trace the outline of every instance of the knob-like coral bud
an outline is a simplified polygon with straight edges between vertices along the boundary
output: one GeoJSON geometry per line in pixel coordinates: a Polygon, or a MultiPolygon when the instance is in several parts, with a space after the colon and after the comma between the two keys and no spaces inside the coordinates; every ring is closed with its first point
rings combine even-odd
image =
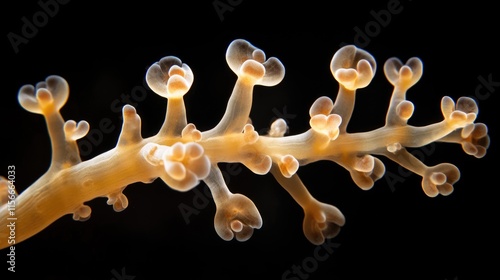
{"type": "Polygon", "coordinates": [[[268,132],[268,135],[271,137],[283,137],[287,131],[288,129],[288,127],[285,120],[281,118],[280,118],[278,119],[277,119],[272,123],[270,128],[268,132]]]}
{"type": "Polygon", "coordinates": [[[90,128],[89,123],[85,121],[81,121],[77,123],[72,120],[68,120],[64,125],[64,129],[66,140],[68,141],[72,140],[73,141],[83,138],[88,132],[90,128]]]}
{"type": "Polygon", "coordinates": [[[239,39],[233,41],[228,47],[226,54],[226,61],[233,72],[239,76],[237,77],[243,76],[252,79],[252,83],[267,86],[273,86],[279,83],[284,77],[285,69],[281,62],[276,58],[272,57],[266,60],[265,53],[251,44],[247,40],[239,39]]]}
{"type": "Polygon", "coordinates": [[[149,86],[154,92],[163,97],[170,98],[182,98],[190,88],[194,79],[193,73],[189,66],[176,57],[172,56],[167,56],[150,66],[146,74],[146,80],[149,86]]]}
{"type": "Polygon", "coordinates": [[[461,133],[462,141],[460,141],[463,149],[467,154],[475,156],[477,158],[481,158],[485,155],[490,143],[490,140],[488,134],[488,130],[486,125],[482,123],[478,123],[476,124],[470,124],[465,127],[464,128],[461,133]]]}
{"type": "MultiPolygon", "coordinates": [[[[385,173],[385,166],[381,160],[377,158],[370,155],[365,155],[361,157],[355,157],[353,164],[352,169],[349,169],[351,177],[358,187],[364,190],[369,190],[374,186],[374,182],[381,178],[385,173]]],[[[390,149],[395,148],[394,146],[390,149]]]]}
{"type": "Polygon", "coordinates": [[[65,79],[56,75],[47,76],[46,81],[37,83],[35,88],[33,85],[25,85],[20,88],[18,95],[18,100],[22,107],[31,113],[42,114],[52,111],[59,111],[67,101],[69,94],[69,86],[65,79]]]}
{"type": "Polygon", "coordinates": [[[333,102],[330,98],[326,96],[322,96],[322,97],[317,98],[311,106],[309,111],[310,117],[321,114],[324,115],[329,115],[331,112],[334,106],[333,102]]]}
{"type": "Polygon", "coordinates": [[[327,116],[322,114],[312,116],[310,120],[310,125],[313,130],[317,132],[327,136],[329,140],[334,140],[338,137],[339,133],[339,126],[342,122],[342,118],[336,114],[331,114],[327,116]]]}
{"type": "Polygon", "coordinates": [[[259,135],[255,130],[253,125],[251,124],[246,124],[244,127],[243,131],[243,135],[244,141],[248,144],[253,144],[259,139],[259,135]]]}
{"type": "Polygon", "coordinates": [[[201,140],[202,139],[202,135],[200,131],[198,130],[194,124],[190,123],[191,124],[187,124],[183,129],[181,133],[181,137],[187,140],[193,141],[196,142],[201,140]]]}
{"type": "Polygon", "coordinates": [[[338,50],[334,55],[331,61],[330,69],[336,80],[346,88],[350,90],[354,90],[365,87],[370,83],[376,70],[376,62],[372,55],[367,52],[352,45],[347,45],[338,50]]]}
{"type": "Polygon", "coordinates": [[[414,110],[414,106],[412,102],[406,100],[402,100],[396,107],[396,114],[403,120],[407,121],[413,114],[414,110]]]}
{"type": "Polygon", "coordinates": [[[170,187],[179,191],[187,191],[198,185],[199,181],[208,176],[210,169],[210,161],[204,153],[203,147],[196,143],[190,142],[185,144],[178,142],[171,146],[165,146],[152,143],[146,144],[141,150],[142,155],[149,164],[159,167],[158,176],[170,187]]]}
{"type": "Polygon", "coordinates": [[[389,152],[394,154],[398,151],[402,149],[402,147],[401,143],[397,142],[393,143],[392,143],[388,145],[387,146],[387,151],[389,151],[389,152]]]}
{"type": "Polygon", "coordinates": [[[434,197],[438,195],[438,194],[447,195],[451,194],[453,191],[453,184],[459,180],[460,176],[460,172],[458,168],[452,164],[447,163],[443,163],[432,167],[430,167],[425,170],[425,174],[423,174],[422,187],[426,195],[430,197],[434,197]]]}
{"type": "Polygon", "coordinates": [[[256,174],[263,175],[268,173],[271,168],[272,164],[272,160],[270,156],[268,155],[261,155],[250,152],[248,152],[246,157],[242,158],[241,161],[246,167],[256,174]]]}
{"type": "Polygon", "coordinates": [[[457,100],[456,109],[463,112],[464,112],[468,114],[471,113],[477,115],[479,112],[479,110],[476,102],[472,98],[468,97],[461,97],[457,100]]]}
{"type": "Polygon", "coordinates": [[[122,108],[122,112],[123,120],[122,130],[119,137],[118,144],[120,146],[130,145],[134,143],[137,143],[142,140],[141,133],[141,120],[134,107],[127,104],[122,108]]]}
{"type": "Polygon", "coordinates": [[[303,223],[303,230],[306,237],[312,244],[318,245],[323,244],[326,238],[333,238],[339,233],[341,228],[345,223],[345,217],[337,207],[314,200],[314,201],[304,208],[305,215],[303,223]]]}
{"type": "Polygon", "coordinates": [[[217,206],[214,222],[215,229],[218,235],[224,240],[228,241],[234,238],[236,236],[237,241],[246,241],[251,237],[255,228],[258,229],[262,227],[262,219],[258,210],[253,202],[245,196],[240,194],[231,194],[217,206]]]}
{"type": "Polygon", "coordinates": [[[91,214],[91,209],[89,206],[82,204],[73,212],[73,217],[72,215],[73,220],[78,221],[86,221],[90,218],[91,214]]]}
{"type": "Polygon", "coordinates": [[[107,195],[108,201],[107,199],[107,204],[113,206],[113,210],[116,212],[120,212],[124,210],[128,207],[128,201],[127,197],[123,194],[123,189],[116,192],[107,195]]]}
{"type": "Polygon", "coordinates": [[[448,96],[443,96],[441,104],[441,110],[444,117],[447,122],[454,126],[459,127],[464,127],[469,124],[473,123],[477,116],[477,108],[473,99],[464,97],[460,98],[457,104],[448,96]]]}
{"type": "Polygon", "coordinates": [[[396,87],[398,87],[402,90],[406,90],[418,82],[422,75],[423,69],[423,64],[421,60],[415,57],[414,57],[407,60],[406,64],[404,64],[397,58],[392,58],[388,59],[384,65],[384,72],[386,77],[390,83],[396,87]]]}
{"type": "Polygon", "coordinates": [[[285,178],[289,178],[296,173],[299,167],[299,163],[297,159],[291,155],[286,155],[281,157],[278,163],[279,168],[282,174],[285,178]]]}

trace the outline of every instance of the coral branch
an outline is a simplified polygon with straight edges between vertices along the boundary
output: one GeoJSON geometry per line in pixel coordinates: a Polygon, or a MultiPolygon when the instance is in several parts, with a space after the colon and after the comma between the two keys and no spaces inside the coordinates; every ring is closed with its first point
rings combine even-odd
{"type": "Polygon", "coordinates": [[[303,209],[305,215],[303,225],[303,230],[306,237],[311,243],[319,245],[325,241],[325,238],[333,238],[340,232],[340,228],[345,225],[345,217],[336,207],[317,201],[308,191],[296,173],[289,178],[287,178],[281,173],[280,168],[274,165],[271,172],[276,179],[280,184],[293,198],[303,209]]]}
{"type": "Polygon", "coordinates": [[[343,121],[340,127],[340,132],[345,132],[354,108],[355,98],[355,93],[356,89],[366,87],[371,81],[374,75],[376,68],[376,63],[374,58],[366,51],[359,49],[352,45],[348,45],[343,47],[335,53],[331,61],[330,69],[334,77],[339,83],[339,92],[331,113],[339,114],[343,121]]]}
{"type": "Polygon", "coordinates": [[[160,135],[171,136],[180,136],[187,123],[185,108],[183,100],[183,97],[191,87],[194,78],[193,73],[187,64],[183,64],[180,59],[172,56],[168,56],[163,58],[158,62],[151,65],[146,74],[146,81],[152,90],[159,95],[168,99],[168,102],[165,121],[160,131],[160,135]]]}
{"type": "Polygon", "coordinates": [[[203,133],[205,138],[232,133],[237,133],[241,132],[246,124],[249,117],[252,104],[253,94],[253,86],[257,85],[272,86],[279,83],[283,79],[285,71],[284,67],[278,59],[272,57],[267,60],[263,51],[255,47],[245,40],[235,40],[230,44],[226,53],[226,60],[230,68],[238,77],[237,81],[227,105],[227,108],[220,122],[212,129],[203,133]]]}
{"type": "Polygon", "coordinates": [[[91,217],[91,209],[85,202],[104,196],[116,212],[124,211],[130,203],[122,191],[129,185],[136,182],[150,183],[159,178],[168,186],[177,191],[187,192],[202,182],[208,185],[216,205],[214,229],[222,239],[245,241],[262,225],[263,221],[254,203],[242,194],[230,192],[217,163],[230,162],[241,163],[254,173],[262,175],[270,172],[278,182],[304,210],[303,232],[312,244],[321,244],[328,238],[334,238],[345,223],[345,217],[336,207],[319,201],[311,195],[299,177],[300,167],[321,160],[333,161],[346,169],[357,186],[364,190],[370,189],[385,174],[385,166],[377,156],[384,156],[422,177],[422,188],[427,196],[449,195],[460,176],[459,168],[449,163],[427,166],[409,152],[407,148],[424,146],[435,141],[461,144],[467,154],[480,158],[485,155],[490,143],[487,125],[475,122],[479,111],[475,102],[470,98],[462,97],[455,101],[446,95],[441,102],[443,121],[419,127],[407,124],[415,108],[406,98],[407,91],[422,77],[423,63],[417,58],[410,58],[404,65],[398,58],[390,58],[384,65],[385,76],[394,87],[387,113],[385,125],[372,131],[349,133],[347,128],[354,109],[356,90],[368,86],[375,74],[376,60],[367,52],[351,45],[341,48],[331,59],[331,72],[340,85],[336,101],[322,95],[309,107],[310,129],[295,135],[287,135],[288,127],[284,119],[274,121],[266,135],[260,135],[252,124],[248,123],[252,103],[253,87],[257,85],[270,86],[278,84],[284,77],[285,70],[279,59],[272,57],[267,60],[264,52],[242,39],[231,42],[226,53],[226,60],[230,68],[238,77],[222,119],[214,128],[200,132],[193,123],[188,123],[183,97],[190,89],[194,76],[192,70],[177,57],[168,56],[151,65],[146,74],[147,83],[156,94],[168,99],[164,123],[156,135],[145,138],[141,135],[141,119],[133,106],[123,106],[123,123],[116,147],[85,161],[81,161],[76,141],[84,137],[89,130],[89,123],[82,121],[64,120],[59,112],[68,98],[69,86],[62,77],[52,76],[34,86],[26,85],[19,89],[18,101],[27,111],[45,116],[52,147],[52,161],[48,171],[18,196],[6,178],[0,176],[0,248],[8,247],[7,218],[10,214],[7,201],[16,203],[16,242],[21,242],[36,234],[64,215],[72,215],[74,220],[85,221],[91,217]]]}
{"type": "Polygon", "coordinates": [[[204,180],[212,193],[217,208],[214,221],[215,230],[220,237],[225,240],[231,240],[234,236],[239,241],[244,241],[249,239],[253,233],[253,230],[261,228],[262,224],[262,219],[256,207],[252,201],[242,194],[234,194],[230,192],[225,183],[220,169],[214,165],[211,169],[209,176],[204,180]]]}

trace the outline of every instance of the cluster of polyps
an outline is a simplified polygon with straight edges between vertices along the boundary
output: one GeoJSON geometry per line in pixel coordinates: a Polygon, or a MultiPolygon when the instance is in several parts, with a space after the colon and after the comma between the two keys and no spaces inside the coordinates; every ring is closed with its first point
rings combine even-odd
{"type": "MultiPolygon", "coordinates": [[[[285,71],[280,61],[273,57],[266,59],[264,52],[244,40],[235,40],[228,47],[226,57],[229,66],[238,78],[222,119],[213,129],[201,132],[192,123],[188,123],[183,99],[193,82],[193,71],[174,56],[165,57],[150,67],[146,75],[147,83],[154,92],[168,99],[165,121],[156,135],[146,138],[141,136],[141,120],[133,106],[123,106],[123,126],[115,148],[86,161],[81,160],[76,141],[85,136],[89,129],[88,122],[64,121],[59,111],[68,98],[69,88],[67,82],[59,76],[49,76],[43,83],[22,86],[17,99],[26,110],[45,116],[52,147],[52,162],[47,172],[17,197],[15,215],[19,222],[16,231],[16,241],[20,242],[39,232],[63,215],[72,214],[75,220],[87,220],[92,210],[83,203],[98,197],[108,197],[107,202],[118,212],[128,207],[128,200],[122,192],[127,185],[136,182],[149,183],[160,177],[169,187],[179,191],[187,191],[197,186],[202,179],[208,186],[216,203],[215,230],[222,239],[244,241],[251,237],[254,229],[262,227],[262,219],[253,202],[244,195],[230,192],[218,167],[220,162],[240,162],[256,174],[266,174],[270,172],[304,210],[303,232],[309,241],[317,245],[337,235],[346,219],[336,207],[323,203],[312,197],[296,173],[300,166],[321,160],[332,160],[347,169],[358,186],[367,191],[386,173],[382,161],[372,155],[385,156],[422,177],[422,189],[430,197],[450,194],[460,175],[458,168],[449,163],[427,166],[407,151],[406,147],[420,147],[435,141],[457,143],[461,144],[465,152],[478,158],[483,157],[489,144],[486,125],[474,122],[478,113],[477,105],[471,98],[461,97],[455,102],[449,97],[442,98],[441,107],[444,119],[438,123],[417,127],[406,124],[414,110],[413,104],[406,99],[406,91],[419,80],[422,74],[422,62],[417,58],[411,58],[404,65],[399,59],[391,58],[384,65],[385,76],[394,87],[384,126],[369,132],[349,133],[345,131],[353,111],[356,89],[366,87],[373,78],[377,63],[369,53],[354,46],[346,46],[337,51],[331,61],[331,72],[340,85],[335,103],[327,96],[319,97],[310,108],[310,129],[298,135],[285,136],[288,127],[283,119],[275,120],[267,135],[259,135],[249,120],[254,85],[274,86],[283,79],[285,71]]],[[[7,206],[3,197],[0,211],[0,248],[7,247],[7,206]]],[[[4,178],[0,185],[4,190],[8,184],[4,178]]]]}

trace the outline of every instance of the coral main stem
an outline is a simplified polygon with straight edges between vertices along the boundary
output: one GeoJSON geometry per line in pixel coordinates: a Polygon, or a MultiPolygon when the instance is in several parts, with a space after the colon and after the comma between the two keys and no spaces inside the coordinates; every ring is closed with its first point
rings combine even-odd
{"type": "Polygon", "coordinates": [[[0,225],[2,229],[0,233],[0,249],[8,246],[8,236],[9,232],[5,230],[8,223],[8,217],[16,218],[16,229],[15,242],[19,243],[39,232],[64,215],[77,213],[84,203],[93,199],[106,196],[120,191],[129,184],[142,181],[147,182],[154,176],[149,168],[141,168],[136,162],[145,160],[139,154],[139,149],[132,149],[122,152],[115,148],[94,158],[68,168],[63,169],[57,172],[47,172],[17,197],[14,216],[10,216],[9,208],[4,204],[0,209],[0,225]]]}
{"type": "Polygon", "coordinates": [[[222,239],[245,241],[252,235],[253,230],[262,226],[262,219],[254,203],[244,195],[230,192],[217,163],[240,163],[259,175],[271,173],[281,185],[304,210],[303,232],[312,244],[322,244],[326,238],[335,238],[346,219],[337,207],[322,202],[311,195],[297,173],[299,167],[316,161],[327,160],[337,163],[349,172],[355,184],[363,190],[369,190],[385,173],[385,165],[375,156],[383,156],[422,177],[422,188],[426,196],[449,195],[460,176],[459,168],[449,163],[427,166],[406,149],[426,146],[433,142],[459,143],[467,154],[482,158],[490,144],[486,125],[474,122],[479,111],[473,98],[461,97],[456,101],[446,96],[441,99],[442,121],[424,126],[412,126],[407,123],[414,111],[413,103],[406,99],[406,91],[419,80],[422,74],[422,62],[417,58],[410,58],[404,65],[399,59],[391,58],[384,65],[384,74],[394,87],[384,126],[371,131],[351,133],[347,129],[354,108],[357,89],[367,86],[373,78],[376,68],[375,59],[367,52],[352,45],[345,46],[335,53],[330,64],[330,70],[340,86],[335,102],[327,96],[319,97],[309,109],[310,129],[296,135],[285,136],[288,127],[284,119],[275,120],[266,135],[259,135],[249,120],[255,85],[274,86],[284,78],[284,67],[279,60],[273,57],[266,59],[264,52],[244,40],[235,40],[229,46],[225,56],[229,66],[238,77],[223,117],[213,129],[202,132],[192,123],[188,123],[183,97],[191,87],[194,78],[192,70],[177,57],[167,56],[150,66],[146,74],[147,83],[155,93],[168,99],[165,121],[157,134],[146,138],[141,136],[141,120],[134,107],[126,104],[123,108],[123,125],[116,147],[86,161],[81,160],[76,140],[85,136],[89,130],[88,122],[64,121],[59,111],[68,98],[69,86],[63,78],[54,75],[39,83],[21,87],[17,98],[25,110],[45,116],[52,147],[52,162],[47,172],[15,198],[12,182],[0,176],[0,249],[15,245],[38,233],[63,216],[71,213],[74,220],[84,221],[90,218],[91,208],[84,203],[103,196],[117,213],[127,208],[128,200],[122,191],[129,185],[137,182],[150,183],[159,178],[172,189],[184,192],[196,187],[202,180],[208,185],[216,205],[214,229],[222,239]]]}

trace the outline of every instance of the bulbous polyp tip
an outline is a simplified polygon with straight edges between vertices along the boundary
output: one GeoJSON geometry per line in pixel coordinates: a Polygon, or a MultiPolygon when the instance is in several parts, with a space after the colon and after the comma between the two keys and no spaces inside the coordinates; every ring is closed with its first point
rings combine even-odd
{"type": "Polygon", "coordinates": [[[327,136],[330,141],[335,140],[338,136],[340,132],[339,127],[342,121],[341,115],[333,114],[326,115],[318,114],[311,117],[310,121],[310,125],[313,130],[326,136],[327,136]]]}
{"type": "Polygon", "coordinates": [[[84,137],[88,132],[90,128],[89,123],[85,121],[81,121],[78,123],[72,120],[68,120],[70,121],[65,122],[64,127],[65,136],[67,141],[75,141],[84,137]]]}
{"type": "Polygon", "coordinates": [[[173,189],[179,191],[187,191],[198,185],[199,181],[205,179],[209,174],[211,162],[208,157],[204,155],[204,151],[201,145],[192,142],[184,144],[179,141],[170,147],[155,144],[145,145],[141,152],[147,162],[154,166],[163,165],[164,169],[160,177],[165,183],[173,189]]]}
{"type": "Polygon", "coordinates": [[[258,54],[259,60],[265,59],[265,53],[252,45],[247,41],[243,39],[237,39],[232,41],[228,47],[226,53],[226,60],[230,68],[233,72],[238,73],[241,66],[245,61],[249,59],[253,59],[259,62],[257,59],[254,59],[254,54],[258,54]]]}
{"type": "Polygon", "coordinates": [[[266,71],[265,70],[264,66],[260,63],[254,60],[247,60],[241,64],[240,70],[240,74],[241,74],[247,77],[250,77],[252,80],[257,81],[261,80],[264,76],[266,71]]]}
{"type": "Polygon", "coordinates": [[[276,58],[272,57],[266,60],[265,53],[251,44],[247,41],[242,39],[238,39],[231,42],[226,52],[226,60],[230,69],[240,77],[240,75],[250,75],[255,76],[255,84],[267,86],[273,86],[281,82],[284,77],[285,69],[282,63],[276,58]],[[264,67],[256,67],[257,64],[264,67]],[[253,66],[250,69],[249,66],[253,66]]]}
{"type": "Polygon", "coordinates": [[[404,120],[408,120],[412,115],[414,111],[414,106],[412,102],[405,100],[399,103],[396,108],[396,112],[400,118],[404,120]]]}
{"type": "Polygon", "coordinates": [[[278,165],[280,170],[282,174],[285,178],[289,178],[294,175],[297,171],[299,167],[299,163],[297,159],[291,155],[285,155],[280,158],[278,165]]]}
{"type": "Polygon", "coordinates": [[[321,114],[324,115],[329,115],[331,112],[333,108],[333,102],[330,98],[326,96],[322,96],[315,100],[313,104],[311,106],[309,111],[310,117],[321,114]]]}
{"type": "Polygon", "coordinates": [[[488,130],[486,125],[482,123],[478,123],[476,124],[472,124],[468,125],[462,129],[461,135],[463,139],[462,144],[463,149],[467,154],[475,156],[477,158],[481,158],[485,156],[490,144],[490,139],[488,134],[488,130]]]}
{"type": "Polygon", "coordinates": [[[384,73],[389,82],[393,85],[402,87],[405,89],[407,89],[414,85],[421,78],[423,71],[423,64],[421,60],[415,57],[414,57],[407,60],[406,64],[404,64],[397,58],[392,58],[388,59],[384,65],[384,73]]]}
{"type": "Polygon", "coordinates": [[[181,98],[188,91],[192,84],[194,79],[193,72],[187,64],[183,64],[181,60],[173,56],[167,56],[150,66],[146,74],[146,81],[148,85],[154,92],[163,97],[170,98],[181,98]]]}
{"type": "Polygon", "coordinates": [[[466,113],[473,113],[477,115],[479,112],[479,110],[476,102],[472,98],[468,97],[461,97],[457,100],[456,109],[462,111],[466,113]]]}
{"type": "Polygon", "coordinates": [[[312,244],[319,245],[323,244],[325,240],[337,236],[341,229],[345,224],[345,218],[344,216],[337,207],[316,201],[304,208],[305,215],[303,222],[303,231],[306,237],[312,244]]]}
{"type": "Polygon", "coordinates": [[[23,108],[31,113],[42,114],[49,108],[52,110],[58,111],[63,107],[67,100],[69,95],[69,86],[65,79],[56,75],[52,75],[47,77],[45,81],[37,83],[35,88],[33,85],[25,85],[21,87],[18,93],[18,101],[23,108]]]}
{"type": "Polygon", "coordinates": [[[224,240],[228,241],[234,238],[239,241],[246,241],[252,236],[254,229],[258,229],[262,227],[262,219],[258,210],[253,202],[245,196],[240,194],[231,194],[228,198],[217,205],[214,221],[214,227],[218,235],[224,240]]]}
{"type": "Polygon", "coordinates": [[[271,124],[270,130],[269,128],[268,135],[271,137],[283,137],[287,131],[288,129],[288,127],[284,119],[281,118],[276,120],[271,124]]]}
{"type": "Polygon", "coordinates": [[[444,195],[450,195],[453,191],[453,184],[457,182],[460,177],[460,173],[459,169],[455,166],[451,164],[447,163],[443,163],[432,167],[428,167],[423,177],[422,182],[422,188],[425,194],[430,197],[435,197],[439,194],[444,195]]]}
{"type": "Polygon", "coordinates": [[[353,45],[347,45],[337,51],[332,58],[330,68],[333,75],[337,81],[345,87],[350,90],[366,87],[371,81],[376,70],[376,62],[372,55],[366,51],[358,48],[353,45]]]}

